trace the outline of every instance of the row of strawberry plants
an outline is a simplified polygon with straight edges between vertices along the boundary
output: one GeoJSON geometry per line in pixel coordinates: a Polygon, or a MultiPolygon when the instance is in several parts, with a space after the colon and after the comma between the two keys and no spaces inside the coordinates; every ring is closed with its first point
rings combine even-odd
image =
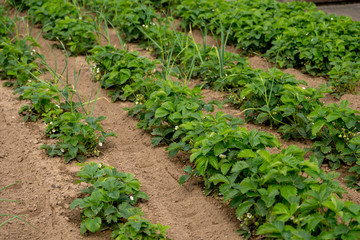
{"type": "MultiPolygon", "coordinates": [[[[28,100],[29,104],[22,106],[18,113],[24,115],[24,121],[35,121],[40,118],[47,124],[46,135],[51,138],[59,139],[56,145],[45,145],[41,147],[47,149],[50,156],[60,156],[64,155],[67,163],[73,159],[84,162],[87,156],[98,156],[100,152],[98,149],[103,143],[107,137],[117,135],[112,132],[106,133],[103,129],[99,122],[106,118],[102,116],[95,119],[92,115],[84,111],[86,113],[81,113],[82,102],[75,103],[73,99],[76,95],[76,90],[68,83],[63,82],[60,77],[54,72],[52,72],[54,79],[48,82],[40,80],[38,76],[42,73],[41,67],[47,66],[48,70],[52,71],[46,64],[45,60],[43,55],[36,52],[35,47],[40,47],[34,38],[28,37],[22,39],[17,36],[10,39],[12,29],[8,28],[7,36],[2,36],[0,46],[1,51],[0,56],[1,61],[0,65],[1,79],[9,79],[4,85],[14,87],[14,93],[18,94],[20,100],[28,100]]],[[[10,19],[9,22],[16,23],[10,19]]],[[[2,5],[1,8],[5,11],[2,5]]]]}
{"type": "Polygon", "coordinates": [[[151,1],[158,7],[167,2],[176,16],[181,18],[181,25],[185,30],[190,26],[208,29],[215,34],[220,34],[223,28],[232,30],[228,39],[243,50],[261,52],[270,60],[277,63],[281,67],[291,67],[300,68],[305,72],[315,75],[329,75],[329,82],[332,87],[332,91],[340,96],[345,93],[354,92],[360,78],[359,63],[360,65],[359,52],[360,47],[358,39],[360,34],[360,23],[353,21],[348,17],[327,14],[317,10],[315,4],[295,1],[283,3],[274,0],[258,1],[247,0],[235,1],[216,0],[178,1],[167,0],[169,1],[151,1]]]}
{"type": "MultiPolygon", "coordinates": [[[[53,81],[45,82],[36,77],[41,73],[36,70],[40,65],[35,62],[40,60],[45,63],[44,56],[35,51],[34,46],[41,47],[31,38],[27,38],[11,49],[10,41],[5,41],[3,52],[8,59],[13,59],[15,63],[21,58],[27,59],[26,63],[31,66],[30,70],[25,70],[19,74],[9,74],[17,69],[7,62],[3,63],[0,68],[5,77],[17,78],[16,84],[9,80],[6,85],[15,85],[15,93],[20,95],[19,100],[29,100],[30,104],[24,105],[18,112],[24,116],[24,121],[36,121],[39,117],[47,124],[46,136],[59,139],[56,145],[43,145],[40,149],[47,149],[49,156],[65,156],[66,163],[73,159],[82,162],[89,156],[99,156],[99,149],[107,137],[117,135],[112,132],[106,134],[99,122],[106,118],[102,116],[95,119],[90,113],[85,115],[78,110],[85,110],[81,102],[76,103],[72,100],[77,91],[69,84],[65,84],[57,74],[45,64],[54,77],[53,81]],[[30,47],[25,41],[30,39],[34,42],[30,47]],[[59,89],[61,84],[63,88],[59,89]]],[[[166,232],[168,228],[158,224],[152,224],[146,219],[142,217],[143,213],[139,208],[135,208],[135,204],[141,199],[148,199],[147,195],[140,191],[140,183],[130,174],[119,172],[115,169],[101,164],[92,163],[84,166],[77,175],[82,178],[76,183],[84,182],[93,185],[82,190],[89,195],[70,204],[73,210],[77,205],[81,210],[82,219],[80,231],[83,235],[86,231],[95,232],[108,228],[112,229],[112,239],[166,239],[166,232]]],[[[8,26],[13,26],[11,18],[1,18],[1,24],[9,22],[8,26]]],[[[5,38],[12,29],[2,32],[1,39],[5,38]]],[[[0,11],[5,12],[4,6],[0,5],[0,11]]]]}
{"type": "MultiPolygon", "coordinates": [[[[285,139],[295,138],[310,139],[314,141],[312,150],[318,159],[320,164],[326,160],[334,170],[340,167],[340,163],[353,167],[349,171],[355,172],[357,176],[347,176],[349,186],[359,189],[358,181],[360,174],[359,151],[360,147],[359,143],[360,117],[358,111],[348,107],[349,103],[345,100],[338,105],[334,103],[326,105],[321,101],[325,94],[331,91],[323,85],[318,88],[303,87],[307,82],[297,80],[293,77],[275,69],[271,69],[267,72],[258,69],[254,70],[250,68],[248,62],[234,54],[225,52],[222,63],[218,60],[221,49],[211,48],[204,48],[204,55],[196,53],[202,47],[189,44],[185,49],[180,46],[178,40],[170,40],[182,38],[183,46],[189,40],[183,35],[177,36],[176,32],[167,31],[167,42],[176,46],[170,50],[176,58],[172,60],[180,65],[180,72],[190,71],[189,62],[195,62],[191,75],[204,81],[211,87],[217,90],[225,90],[230,91],[228,98],[245,113],[245,120],[258,124],[264,124],[276,127],[285,139]]],[[[148,29],[147,36],[160,42],[162,38],[155,26],[148,29]]],[[[155,49],[157,44],[151,44],[155,49]]]]}
{"type": "MultiPolygon", "coordinates": [[[[239,232],[249,238],[257,228],[257,234],[276,239],[309,239],[315,237],[319,239],[356,239],[360,231],[360,207],[352,202],[343,202],[337,196],[345,192],[334,179],[336,174],[327,174],[318,167],[316,159],[304,160],[304,151],[295,146],[291,146],[278,154],[270,154],[265,148],[280,147],[279,141],[271,134],[255,130],[249,131],[241,126],[242,120],[218,112],[215,116],[203,112],[213,110],[213,104],[202,101],[201,91],[198,87],[192,90],[185,85],[162,78],[161,73],[156,73],[140,79],[135,82],[129,79],[129,84],[122,87],[125,95],[130,96],[135,96],[135,106],[127,109],[130,115],[139,118],[138,127],[151,132],[153,146],[162,143],[170,144],[167,149],[171,157],[179,151],[183,150],[191,153],[190,161],[194,163],[195,169],[187,168],[188,173],[202,176],[204,180],[207,194],[213,191],[220,193],[236,210],[237,216],[241,222],[241,228],[239,232]]],[[[107,69],[101,74],[106,76],[113,68],[119,71],[117,63],[105,66],[111,62],[103,58],[96,58],[96,54],[91,57],[91,61],[100,69],[107,69]]],[[[97,56],[112,55],[103,53],[109,51],[122,52],[109,47],[98,48],[97,56]]]]}
{"type": "Polygon", "coordinates": [[[73,4],[66,0],[51,0],[49,1],[42,0],[38,1],[9,1],[9,3],[20,10],[28,10],[28,20],[33,24],[38,24],[42,25],[43,35],[45,39],[61,42],[56,45],[59,49],[65,49],[72,55],[84,55],[92,48],[98,39],[99,35],[93,19],[86,15],[82,14],[80,7],[73,4]]]}
{"type": "Polygon", "coordinates": [[[95,163],[91,163],[83,166],[76,176],[81,177],[76,183],[86,183],[90,185],[82,190],[83,193],[87,193],[86,197],[76,199],[70,205],[70,209],[80,208],[82,219],[80,230],[81,234],[85,234],[86,231],[97,232],[109,228],[112,230],[111,238],[117,240],[161,239],[167,240],[166,231],[169,227],[151,223],[146,219],[141,216],[145,214],[140,209],[135,207],[138,202],[149,199],[146,193],[140,191],[140,182],[131,174],[122,172],[118,172],[115,168],[95,163]]]}
{"type": "MultiPolygon", "coordinates": [[[[250,68],[246,58],[224,51],[224,45],[216,48],[202,47],[185,34],[171,30],[171,20],[162,20],[158,15],[156,19],[157,23],[146,21],[133,22],[132,28],[138,31],[127,32],[128,38],[134,40],[133,35],[142,44],[149,47],[156,55],[160,56],[164,65],[169,61],[177,65],[170,70],[182,79],[191,71],[191,76],[205,81],[207,85],[216,89],[230,91],[229,100],[245,112],[245,119],[256,124],[266,124],[276,127],[285,139],[296,138],[311,139],[315,141],[312,150],[318,159],[320,164],[326,160],[334,170],[340,167],[340,163],[351,166],[351,172],[355,172],[356,176],[347,176],[349,186],[359,188],[357,181],[360,175],[359,148],[359,112],[348,107],[348,102],[343,102],[339,105],[335,104],[324,105],[321,99],[324,93],[330,92],[329,88],[322,86],[318,89],[309,87],[300,87],[307,84],[303,81],[298,81],[294,77],[272,68],[267,72],[250,68]],[[321,114],[326,112],[329,116],[321,114]]],[[[86,1],[87,6],[91,8],[102,8],[104,14],[110,17],[120,10],[116,5],[112,5],[113,0],[101,1],[86,1]]],[[[137,1],[123,0],[125,1],[115,1],[121,6],[131,2],[133,9],[142,9],[143,19],[155,18],[155,9],[137,1]]],[[[107,87],[115,86],[113,82],[118,71],[107,72],[113,76],[107,80],[107,87]]],[[[136,16],[139,12],[133,11],[132,14],[136,16]]],[[[122,18],[122,14],[116,14],[117,17],[122,18]]],[[[103,78],[108,77],[102,74],[103,78]]]]}

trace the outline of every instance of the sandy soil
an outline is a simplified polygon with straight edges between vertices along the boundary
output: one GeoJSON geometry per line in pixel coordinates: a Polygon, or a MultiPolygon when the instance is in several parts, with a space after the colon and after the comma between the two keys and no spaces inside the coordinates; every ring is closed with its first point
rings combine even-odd
{"type": "MultiPolygon", "coordinates": [[[[82,237],[79,232],[80,215],[78,210],[70,211],[69,204],[78,196],[82,186],[73,184],[77,180],[75,174],[80,168],[74,161],[67,165],[62,158],[49,158],[45,152],[38,149],[41,145],[51,142],[44,135],[45,125],[39,122],[33,123],[23,123],[22,117],[18,115],[18,110],[24,103],[18,101],[16,96],[12,94],[12,89],[1,87],[0,92],[0,151],[1,177],[0,188],[8,185],[17,181],[21,182],[1,192],[0,198],[19,200],[22,203],[0,202],[0,214],[20,214],[39,230],[35,230],[18,220],[12,222],[0,228],[0,239],[65,239],[110,239],[110,232],[106,231],[82,237]]],[[[234,211],[220,201],[212,197],[205,197],[202,192],[202,185],[194,180],[187,182],[183,187],[179,186],[177,180],[183,174],[182,170],[188,161],[188,156],[181,154],[172,159],[168,157],[164,147],[152,148],[150,142],[151,136],[143,131],[136,128],[137,121],[127,116],[123,108],[133,106],[128,102],[121,102],[111,103],[106,100],[106,91],[101,89],[100,94],[101,99],[97,102],[95,109],[95,115],[108,117],[103,123],[104,130],[117,132],[119,138],[109,138],[102,147],[103,153],[100,157],[87,160],[93,161],[113,166],[122,171],[133,173],[142,184],[142,190],[148,194],[150,200],[139,205],[152,222],[158,222],[171,227],[168,236],[175,240],[182,240],[241,239],[236,232],[239,223],[235,216],[234,211]]],[[[69,59],[69,73],[73,73],[74,68],[78,70],[82,67],[79,89],[85,96],[89,96],[93,85],[90,72],[84,57],[74,57],[69,59]]],[[[50,66],[55,66],[55,58],[59,73],[65,65],[64,52],[54,48],[54,56],[50,50],[51,43],[40,36],[38,40],[42,48],[38,50],[44,55],[50,66]]],[[[283,71],[293,74],[299,79],[306,80],[311,87],[325,82],[325,78],[317,78],[306,75],[294,69],[288,69],[283,71]]],[[[252,67],[266,69],[268,65],[261,57],[250,57],[252,67]]],[[[360,110],[360,100],[358,95],[346,95],[342,98],[351,100],[352,106],[360,110]]],[[[222,93],[204,90],[205,99],[224,99],[222,93]]],[[[350,189],[345,199],[360,203],[360,194],[350,189]]],[[[245,124],[250,129],[257,129],[270,132],[280,138],[280,135],[268,127],[245,124]]],[[[309,147],[311,143],[307,142],[286,141],[281,140],[284,148],[291,144],[296,144],[302,147],[309,147]]],[[[235,115],[239,112],[227,104],[222,111],[235,115]]],[[[115,34],[111,32],[113,43],[117,45],[115,34]]],[[[130,50],[136,49],[136,45],[128,44],[130,50]]],[[[347,173],[346,169],[341,169],[342,177],[347,173]]],[[[39,29],[34,29],[33,36],[37,36],[39,29]]],[[[140,54],[150,57],[143,49],[140,54]]],[[[23,25],[19,31],[24,32],[23,25]]],[[[0,218],[1,223],[6,218],[0,218]]]]}

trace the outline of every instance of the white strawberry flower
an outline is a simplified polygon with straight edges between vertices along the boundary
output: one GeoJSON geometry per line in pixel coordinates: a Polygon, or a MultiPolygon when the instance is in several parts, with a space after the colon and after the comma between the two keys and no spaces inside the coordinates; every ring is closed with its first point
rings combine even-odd
{"type": "Polygon", "coordinates": [[[179,129],[179,126],[175,126],[175,131],[179,129]]]}
{"type": "Polygon", "coordinates": [[[99,142],[99,146],[102,147],[103,143],[101,142],[99,142]]]}
{"type": "Polygon", "coordinates": [[[132,196],[130,196],[130,200],[133,201],[134,199],[134,197],[132,196]]]}
{"type": "Polygon", "coordinates": [[[226,156],[225,154],[220,154],[219,157],[223,159],[227,157],[226,156]]]}

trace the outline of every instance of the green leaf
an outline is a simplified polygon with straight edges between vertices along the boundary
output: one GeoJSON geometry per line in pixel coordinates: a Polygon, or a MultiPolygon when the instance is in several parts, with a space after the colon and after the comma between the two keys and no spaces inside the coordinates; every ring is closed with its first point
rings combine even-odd
{"type": "Polygon", "coordinates": [[[80,205],[83,201],[84,200],[79,198],[77,199],[76,199],[71,203],[69,207],[70,207],[71,211],[72,210],[77,206],[80,205]]]}
{"type": "Polygon", "coordinates": [[[249,164],[247,162],[243,161],[237,161],[233,166],[231,170],[232,173],[242,171],[244,169],[249,168],[249,164]]]}
{"type": "Polygon", "coordinates": [[[218,158],[213,156],[209,156],[208,159],[209,162],[212,167],[213,167],[217,170],[219,170],[219,165],[218,158]]]}
{"type": "Polygon", "coordinates": [[[227,174],[231,166],[231,164],[229,163],[225,163],[221,165],[220,169],[222,174],[225,175],[227,174]]]}
{"type": "Polygon", "coordinates": [[[215,175],[209,178],[209,181],[214,183],[216,185],[221,182],[223,183],[230,184],[229,180],[223,175],[219,174],[215,174],[215,175]]]}
{"type": "Polygon", "coordinates": [[[276,233],[281,233],[281,231],[278,227],[271,223],[266,223],[262,225],[258,228],[257,234],[260,235],[264,235],[276,233]]]}
{"type": "Polygon", "coordinates": [[[221,142],[220,142],[216,144],[214,148],[214,154],[217,156],[227,151],[227,148],[225,148],[223,143],[221,142]]]}
{"type": "Polygon", "coordinates": [[[248,192],[249,190],[253,190],[257,189],[257,184],[248,177],[244,179],[243,179],[240,184],[241,188],[241,191],[243,194],[248,192]]]}
{"type": "Polygon", "coordinates": [[[269,163],[270,161],[271,163],[271,155],[269,151],[263,150],[258,150],[257,152],[263,159],[264,160],[269,163]]]}
{"type": "Polygon", "coordinates": [[[175,107],[173,103],[171,102],[166,102],[162,104],[161,107],[169,111],[170,112],[175,112],[175,107]]]}
{"type": "Polygon", "coordinates": [[[312,129],[312,135],[315,136],[317,136],[315,135],[319,132],[326,122],[326,120],[320,120],[318,121],[317,121],[313,124],[312,129]]]}
{"type": "Polygon", "coordinates": [[[97,218],[87,218],[84,220],[85,226],[90,232],[96,232],[100,230],[101,225],[102,221],[100,217],[95,217],[97,218]]]}
{"type": "Polygon", "coordinates": [[[155,118],[162,118],[168,115],[170,113],[164,108],[161,107],[157,109],[155,113],[155,118]]]}
{"type": "Polygon", "coordinates": [[[290,197],[296,197],[297,193],[297,189],[293,186],[288,185],[284,186],[280,186],[280,190],[281,196],[285,197],[284,198],[290,202],[291,201],[289,201],[290,197]]]}
{"type": "Polygon", "coordinates": [[[191,175],[193,172],[192,167],[190,166],[186,166],[184,169],[185,172],[191,175]]]}
{"type": "Polygon", "coordinates": [[[159,143],[160,145],[160,143],[163,139],[163,137],[159,136],[155,136],[157,137],[153,137],[151,140],[151,143],[153,147],[157,146],[159,143]]]}
{"type": "Polygon", "coordinates": [[[274,206],[272,214],[277,215],[281,215],[276,219],[278,220],[286,222],[291,216],[290,210],[283,204],[282,203],[278,203],[274,206]]]}
{"type": "Polygon", "coordinates": [[[180,187],[181,186],[192,176],[188,175],[182,175],[181,177],[180,175],[179,182],[180,187]]]}
{"type": "Polygon", "coordinates": [[[244,150],[243,150],[239,153],[237,157],[242,158],[252,158],[256,157],[256,154],[250,149],[246,149],[244,150]]]}
{"type": "Polygon", "coordinates": [[[112,71],[109,75],[109,79],[113,79],[114,78],[117,76],[118,76],[119,72],[117,71],[112,71]]]}
{"type": "Polygon", "coordinates": [[[256,204],[255,202],[254,208],[257,215],[264,217],[266,215],[267,211],[267,209],[263,201],[261,200],[259,200],[256,204]]]}
{"type": "Polygon", "coordinates": [[[254,203],[249,201],[245,201],[247,202],[244,202],[241,204],[239,206],[236,210],[236,215],[238,218],[242,217],[244,213],[248,212],[248,211],[254,203]]]}
{"type": "Polygon", "coordinates": [[[335,226],[334,231],[334,232],[336,235],[340,235],[345,234],[349,232],[349,228],[348,226],[344,224],[342,224],[335,226]]]}
{"type": "Polygon", "coordinates": [[[337,112],[333,112],[329,114],[326,118],[327,118],[327,122],[332,122],[338,119],[339,118],[341,118],[341,115],[337,112]]]}

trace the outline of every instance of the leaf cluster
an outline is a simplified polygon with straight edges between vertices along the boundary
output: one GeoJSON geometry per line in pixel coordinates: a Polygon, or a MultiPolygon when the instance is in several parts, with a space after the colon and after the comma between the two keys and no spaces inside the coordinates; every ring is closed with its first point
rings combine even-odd
{"type": "Polygon", "coordinates": [[[97,39],[95,25],[92,19],[88,17],[82,17],[81,10],[73,4],[64,0],[50,0],[52,1],[47,1],[32,7],[31,9],[32,13],[32,21],[35,23],[41,23],[44,33],[44,38],[46,39],[59,41],[62,43],[55,45],[60,48],[65,48],[70,51],[71,54],[76,56],[85,54],[94,46],[97,39]]]}
{"type": "Polygon", "coordinates": [[[350,180],[349,185],[359,189],[359,185],[357,184],[360,174],[359,158],[360,148],[359,136],[358,134],[360,130],[360,112],[348,107],[349,103],[348,101],[344,100],[339,105],[334,103],[324,106],[316,108],[308,117],[313,123],[312,131],[312,135],[315,142],[313,146],[314,155],[319,159],[320,162],[327,160],[332,168],[335,169],[339,168],[341,163],[352,167],[349,172],[356,172],[356,177],[349,175],[346,180],[350,180]]]}
{"type": "Polygon", "coordinates": [[[111,97],[113,101],[119,100],[124,101],[130,99],[134,102],[134,95],[125,95],[124,87],[127,85],[131,85],[143,79],[151,76],[155,71],[156,65],[159,61],[152,61],[146,58],[139,56],[139,52],[133,52],[117,49],[111,45],[103,46],[97,45],[90,51],[91,55],[87,59],[91,67],[95,81],[100,81],[103,88],[110,89],[108,93],[111,97]]]}
{"type": "Polygon", "coordinates": [[[91,116],[86,116],[79,112],[75,111],[71,112],[66,112],[53,118],[51,122],[47,125],[46,132],[49,137],[59,139],[56,145],[42,145],[40,149],[46,149],[49,155],[53,157],[56,156],[64,156],[66,163],[74,159],[80,162],[84,162],[88,156],[99,156],[100,153],[99,148],[103,143],[107,137],[112,136],[116,137],[117,135],[113,132],[106,133],[100,123],[102,121],[106,119],[106,118],[102,116],[95,118],[91,116]]]}
{"type": "Polygon", "coordinates": [[[34,38],[29,36],[24,39],[17,39],[3,38],[0,44],[0,78],[4,80],[11,80],[15,79],[15,81],[9,81],[4,84],[7,86],[12,86],[16,89],[26,84],[28,80],[35,79],[36,76],[40,75],[41,71],[39,65],[36,61],[37,61],[40,55],[35,51],[35,47],[39,47],[39,46],[34,38]]]}
{"type": "Polygon", "coordinates": [[[148,196],[143,192],[140,191],[140,182],[131,174],[122,172],[118,172],[115,168],[92,162],[83,166],[77,175],[80,179],[75,184],[83,182],[91,185],[81,191],[87,194],[87,196],[73,201],[70,205],[71,211],[79,206],[82,218],[80,233],[85,235],[85,231],[96,232],[106,228],[112,229],[112,239],[166,239],[166,231],[169,227],[165,227],[160,224],[153,224],[141,216],[143,212],[134,206],[142,199],[148,200],[148,196]]]}
{"type": "Polygon", "coordinates": [[[153,24],[159,18],[154,8],[148,5],[152,1],[124,0],[83,0],[84,5],[91,10],[95,12],[101,12],[104,17],[113,25],[117,27],[120,33],[123,34],[126,41],[132,41],[132,42],[141,40],[143,37],[139,28],[143,26],[149,26],[153,24]]]}

